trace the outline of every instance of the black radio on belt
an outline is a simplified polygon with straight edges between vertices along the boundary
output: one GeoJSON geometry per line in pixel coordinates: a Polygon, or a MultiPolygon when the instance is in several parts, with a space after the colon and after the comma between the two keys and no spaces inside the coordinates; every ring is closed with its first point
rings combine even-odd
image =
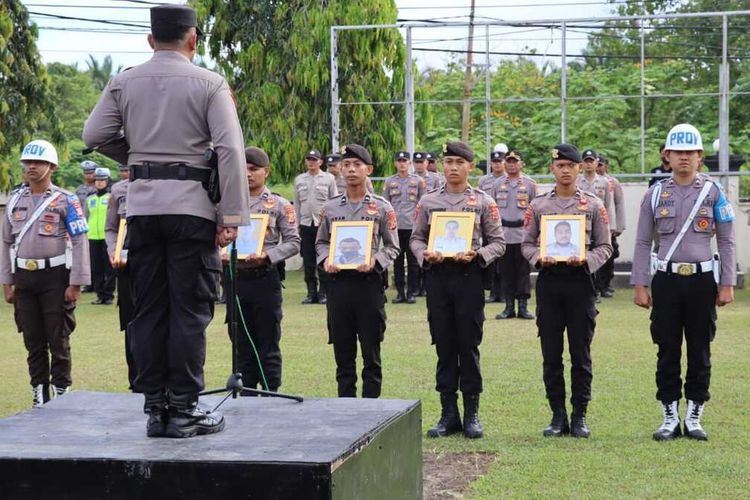
{"type": "Polygon", "coordinates": [[[210,173],[207,181],[203,185],[207,192],[210,200],[214,203],[219,203],[221,199],[221,195],[219,181],[218,160],[218,156],[214,148],[207,148],[204,153],[204,160],[210,168],[210,173]]]}

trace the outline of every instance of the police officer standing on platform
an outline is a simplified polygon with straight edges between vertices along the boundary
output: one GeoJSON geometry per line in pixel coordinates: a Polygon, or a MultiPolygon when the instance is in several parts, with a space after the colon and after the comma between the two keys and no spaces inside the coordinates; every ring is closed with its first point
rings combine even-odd
{"type": "Polygon", "coordinates": [[[483,430],[479,417],[479,396],[483,389],[480,365],[479,347],[483,337],[484,301],[481,270],[503,255],[505,245],[498,207],[492,197],[470,186],[467,180],[473,168],[474,153],[468,144],[458,141],[445,143],[443,150],[446,184],[439,189],[426,194],[418,203],[410,246],[420,265],[426,269],[427,303],[430,333],[437,352],[436,389],[440,394],[442,410],[440,421],[426,433],[431,437],[440,437],[463,431],[467,438],[482,438],[483,430]],[[438,252],[427,250],[432,215],[440,211],[461,212],[473,212],[475,217],[470,251],[449,258],[438,252]],[[463,393],[464,418],[462,423],[457,404],[457,390],[463,393]]]}
{"type": "Polygon", "coordinates": [[[76,196],[53,185],[50,180],[59,163],[54,145],[44,140],[34,140],[25,146],[21,155],[27,185],[12,194],[8,202],[3,222],[0,250],[0,281],[3,285],[5,301],[14,305],[14,313],[18,331],[22,333],[28,355],[27,359],[34,407],[38,407],[49,400],[51,388],[53,397],[65,394],[71,385],[71,356],[69,338],[75,327],[74,311],[80,295],[80,286],[90,283],[89,264],[89,250],[86,236],[87,228],[83,210],[76,196]]]}
{"type": "Polygon", "coordinates": [[[79,199],[80,205],[85,206],[86,200],[89,196],[96,193],[95,180],[95,172],[98,166],[95,162],[88,160],[84,160],[80,165],[84,175],[84,182],[75,189],[75,194],[79,199]]]}
{"type": "Polygon", "coordinates": [[[105,233],[106,245],[110,263],[116,275],[117,301],[120,330],[124,332],[126,361],[128,368],[128,375],[129,389],[133,391],[136,374],[136,368],[128,333],[127,326],[133,315],[133,302],[130,290],[130,281],[126,258],[127,249],[125,249],[118,262],[115,258],[116,244],[120,225],[120,221],[126,219],[127,203],[127,193],[129,182],[129,167],[121,163],[118,167],[120,177],[120,181],[112,185],[106,214],[105,233]]]}
{"type": "Polygon", "coordinates": [[[518,319],[535,319],[526,306],[531,292],[529,265],[521,251],[523,236],[524,215],[531,200],[536,197],[537,188],[534,180],[521,173],[524,166],[521,154],[516,150],[510,150],[505,157],[505,174],[496,180],[495,186],[491,189],[500,210],[506,245],[505,253],[499,260],[500,273],[503,278],[503,295],[505,299],[505,308],[495,319],[507,319],[516,317],[515,302],[518,299],[518,319]]]}
{"type": "Polygon", "coordinates": [[[651,338],[658,347],[656,372],[657,398],[662,404],[663,423],[653,435],[655,440],[669,440],[680,435],[679,402],[682,396],[681,363],[683,337],[687,346],[687,368],[683,392],[688,402],[684,430],[686,437],[705,441],[708,437],[700,422],[706,402],[710,399],[709,387],[711,372],[710,344],[716,332],[716,306],[721,307],[733,302],[736,279],[736,258],[733,209],[720,185],[698,171],[703,155],[702,138],[697,129],[690,124],[678,124],[668,132],[664,156],[671,168],[672,176],[650,188],[642,199],[638,224],[631,282],[634,286],[634,303],[646,309],[653,307],[651,315],[651,338]],[[651,263],[651,245],[656,233],[660,242],[655,262],[651,263]],[[715,233],[719,257],[713,255],[711,240],[715,233]]]}
{"type": "Polygon", "coordinates": [[[321,171],[322,159],[319,151],[311,148],[305,156],[305,163],[307,171],[297,176],[294,181],[294,206],[299,227],[299,233],[301,237],[301,255],[303,260],[304,276],[308,291],[307,295],[303,300],[301,304],[326,303],[326,279],[325,272],[316,265],[315,241],[320,221],[319,213],[326,202],[338,194],[335,177],[330,173],[321,171]],[[320,288],[317,287],[320,279],[320,288]]]}
{"type": "Polygon", "coordinates": [[[411,156],[408,151],[398,151],[395,156],[397,173],[385,180],[384,185],[383,197],[391,203],[398,217],[398,232],[400,252],[394,263],[394,276],[397,295],[391,302],[412,304],[416,302],[415,296],[419,291],[419,270],[416,259],[409,248],[409,239],[411,235],[415,211],[418,202],[425,192],[425,181],[417,175],[409,173],[411,156]],[[404,257],[406,259],[407,275],[404,271],[404,257]]]}
{"type": "Polygon", "coordinates": [[[336,377],[339,397],[356,397],[356,359],[358,338],[363,359],[362,378],[362,398],[377,398],[381,395],[382,379],[380,348],[386,326],[385,300],[380,273],[390,265],[399,253],[396,213],[390,203],[383,198],[366,191],[366,178],[372,171],[372,160],[367,149],[360,145],[350,144],[345,147],[342,163],[342,174],[347,180],[347,191],[326,203],[321,216],[321,224],[318,231],[316,245],[318,260],[329,274],[329,289],[330,299],[327,304],[329,340],[333,345],[336,364],[336,377]],[[332,257],[331,246],[331,234],[335,221],[373,221],[371,260],[353,269],[341,270],[332,257]]]}
{"type": "Polygon", "coordinates": [[[151,32],[147,39],[155,54],[150,60],[112,77],[85,125],[83,135],[84,143],[119,162],[129,164],[131,173],[127,196],[128,264],[135,305],[133,318],[128,327],[137,369],[135,391],[144,393],[148,436],[188,437],[222,431],[225,424],[223,415],[198,408],[198,394],[204,387],[203,367],[206,353],[206,328],[213,317],[221,265],[217,246],[225,246],[237,237],[237,227],[249,223],[249,206],[242,131],[228,83],[218,74],[192,64],[200,34],[194,9],[185,6],[162,5],[151,8],[151,32]],[[215,149],[216,165],[204,156],[210,145],[215,149]]]}
{"type": "Polygon", "coordinates": [[[606,178],[609,184],[609,189],[612,195],[614,214],[608,214],[612,218],[610,227],[611,235],[611,243],[613,247],[613,254],[602,267],[597,275],[598,282],[597,287],[603,298],[610,298],[614,296],[614,288],[610,286],[614,275],[615,261],[620,255],[617,238],[625,231],[626,219],[624,193],[621,183],[613,176],[609,174],[609,162],[607,158],[600,154],[598,158],[597,174],[606,178]]]}
{"type": "Polygon", "coordinates": [[[543,432],[543,436],[559,436],[569,433],[574,437],[588,438],[590,433],[585,417],[591,396],[592,369],[590,347],[594,334],[596,315],[593,275],[612,253],[607,213],[601,201],[595,195],[577,187],[576,181],[582,159],[576,147],[561,143],[552,150],[551,172],[555,178],[555,186],[551,191],[535,198],[526,212],[522,251],[525,258],[540,272],[536,285],[537,319],[543,359],[543,377],[547,398],[553,414],[550,425],[543,432]],[[539,244],[543,215],[564,215],[562,214],[585,215],[585,241],[587,248],[584,259],[574,256],[561,263],[548,255],[542,258],[539,244]],[[566,328],[571,359],[571,401],[573,409],[569,425],[565,399],[566,393],[563,362],[564,335],[566,328]]]}
{"type": "Polygon", "coordinates": [[[97,305],[111,305],[114,297],[115,283],[115,278],[107,250],[105,238],[105,230],[108,206],[110,199],[110,172],[108,168],[98,167],[95,173],[95,184],[96,192],[86,199],[86,210],[89,230],[88,235],[90,252],[92,285],[98,298],[91,303],[97,305]]]}
{"type": "MultiPolygon", "coordinates": [[[[279,343],[281,335],[282,303],[282,279],[279,272],[279,265],[299,252],[300,242],[294,208],[288,200],[270,191],[265,184],[270,172],[270,161],[264,150],[256,147],[245,148],[246,169],[249,188],[251,214],[264,214],[268,216],[268,224],[263,242],[263,248],[260,255],[253,253],[238,263],[237,276],[237,289],[242,315],[257,352],[258,360],[248,339],[241,333],[237,338],[237,367],[242,376],[244,387],[256,388],[260,384],[262,389],[276,392],[281,385],[282,359],[279,343]],[[259,361],[262,368],[262,374],[258,366],[259,361]]],[[[223,253],[223,260],[228,261],[228,253],[223,253]]]]}

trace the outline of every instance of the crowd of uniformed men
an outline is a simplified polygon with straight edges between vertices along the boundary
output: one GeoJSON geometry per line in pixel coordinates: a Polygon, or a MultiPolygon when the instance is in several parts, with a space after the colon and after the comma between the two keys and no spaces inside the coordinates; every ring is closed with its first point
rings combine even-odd
{"type": "MultiPolygon", "coordinates": [[[[468,182],[476,161],[472,147],[460,141],[447,142],[440,153],[397,151],[394,156],[396,174],[384,180],[382,195],[375,194],[371,180],[373,161],[366,147],[353,143],[325,157],[313,147],[304,154],[306,171],[295,178],[293,204],[266,187],[272,163],[263,149],[243,146],[234,101],[224,78],[190,64],[200,34],[194,10],[180,5],[152,8],[151,60],[112,78],[86,124],[83,141],[120,163],[121,181],[109,187],[109,171],[87,161],[81,164],[87,181],[71,194],[50,183],[58,162],[54,145],[38,139],[23,148],[24,184],[11,194],[3,224],[0,271],[6,301],[14,305],[16,322],[27,349],[34,407],[66,392],[72,384],[69,336],[75,327],[74,309],[82,287],[93,283],[97,304],[111,304],[116,273],[121,328],[125,333],[130,389],[144,394],[148,436],[189,437],[223,430],[224,417],[198,407],[198,393],[202,390],[206,327],[213,317],[223,259],[225,273],[236,272],[238,302],[249,335],[237,338],[238,366],[245,386],[277,391],[282,384],[280,347],[284,261],[301,252],[307,293],[302,304],[326,304],[329,343],[333,345],[338,393],[343,398],[357,396],[357,344],[362,352],[361,396],[380,397],[383,382],[380,349],[386,327],[385,292],[389,285],[388,268],[393,268],[395,303],[413,304],[425,295],[429,330],[437,355],[435,378],[442,409],[440,420],[427,432],[432,438],[460,432],[472,439],[483,435],[478,402],[484,386],[479,362],[486,302],[505,302],[496,319],[535,319],[528,306],[531,268],[537,271],[536,316],[543,361],[543,381],[553,418],[543,435],[589,437],[586,415],[591,395],[592,372],[591,351],[600,297],[611,297],[618,236],[626,229],[622,187],[609,173],[605,156],[567,144],[553,146],[549,160],[555,186],[543,193],[525,173],[523,152],[499,144],[491,154],[489,171],[474,187],[468,182]],[[353,266],[331,256],[332,233],[345,222],[372,223],[370,257],[353,266]],[[455,253],[439,252],[431,244],[432,220],[442,212],[474,214],[465,248],[455,253]],[[267,216],[262,250],[243,257],[234,271],[228,269],[225,248],[249,222],[251,213],[267,216]],[[542,245],[550,215],[580,221],[580,240],[559,236],[551,254],[542,245]],[[204,162],[204,150],[212,145],[218,156],[218,197],[211,194],[212,168],[204,162]],[[571,358],[570,417],[567,410],[563,360],[565,331],[571,358]],[[114,256],[122,219],[127,221],[126,251],[120,260],[114,256]],[[463,419],[458,407],[458,391],[463,395],[463,419]]],[[[678,405],[683,395],[680,360],[683,337],[687,345],[685,433],[692,438],[707,439],[699,421],[709,396],[710,343],[715,333],[716,307],[732,302],[736,274],[733,210],[719,184],[698,170],[704,153],[699,131],[682,123],[669,131],[661,157],[673,175],[649,188],[641,205],[632,277],[637,305],[651,309],[651,336],[658,349],[656,382],[664,420],[653,438],[670,440],[681,433],[678,405]],[[718,256],[710,250],[713,235],[718,243],[718,256]]],[[[351,238],[352,256],[357,257],[363,243],[351,238]]],[[[571,232],[571,222],[564,220],[558,227],[571,232]]]]}

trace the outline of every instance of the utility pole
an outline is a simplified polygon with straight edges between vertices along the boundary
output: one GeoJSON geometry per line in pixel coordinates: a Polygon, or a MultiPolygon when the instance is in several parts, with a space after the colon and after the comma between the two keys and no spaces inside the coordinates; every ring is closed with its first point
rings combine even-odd
{"type": "Polygon", "coordinates": [[[464,98],[462,114],[462,128],[461,137],[462,141],[467,142],[469,137],[469,129],[471,106],[471,95],[473,86],[472,77],[473,51],[474,26],[475,6],[475,0],[471,0],[471,4],[467,55],[466,60],[466,71],[464,91],[464,98]]]}

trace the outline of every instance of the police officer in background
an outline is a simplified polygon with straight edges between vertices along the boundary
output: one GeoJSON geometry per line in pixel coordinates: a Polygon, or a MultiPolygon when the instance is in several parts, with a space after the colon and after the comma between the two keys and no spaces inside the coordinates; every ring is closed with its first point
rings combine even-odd
{"type": "Polygon", "coordinates": [[[612,194],[614,213],[609,215],[612,219],[613,224],[610,225],[611,239],[611,243],[613,247],[613,254],[602,267],[597,275],[598,281],[596,285],[602,297],[606,298],[610,298],[614,296],[614,288],[610,285],[614,275],[615,261],[620,255],[617,238],[625,231],[626,219],[624,193],[620,182],[613,176],[609,174],[609,162],[607,158],[600,154],[598,158],[597,174],[606,178],[609,184],[609,189],[612,194]]]}
{"type": "Polygon", "coordinates": [[[397,173],[385,180],[384,185],[383,197],[391,203],[398,217],[398,233],[400,252],[394,263],[394,274],[397,296],[391,302],[412,304],[416,302],[415,296],[419,291],[419,268],[415,257],[409,248],[409,239],[411,235],[415,211],[418,202],[425,192],[425,181],[417,175],[409,173],[411,157],[408,151],[398,151],[395,156],[397,173]],[[406,258],[407,270],[406,277],[404,270],[404,258],[406,258]]]}
{"type": "Polygon", "coordinates": [[[515,302],[518,299],[518,319],[535,319],[528,310],[527,305],[531,290],[529,265],[521,251],[523,236],[524,215],[531,200],[536,197],[537,189],[535,181],[522,173],[524,163],[521,154],[516,150],[512,150],[505,156],[505,174],[498,179],[491,190],[500,210],[506,245],[505,253],[499,260],[500,273],[504,279],[502,291],[505,298],[505,308],[500,314],[496,315],[496,319],[507,319],[516,317],[515,302]]]}
{"type": "Polygon", "coordinates": [[[127,197],[128,261],[135,308],[129,328],[137,370],[134,390],[144,393],[148,436],[188,437],[222,431],[225,424],[223,415],[198,408],[198,394],[204,387],[203,367],[206,353],[206,328],[213,316],[221,265],[217,246],[225,246],[237,237],[237,227],[249,222],[249,205],[242,133],[231,91],[221,75],[192,64],[200,34],[194,9],[185,6],[162,5],[151,8],[151,31],[147,40],[155,52],[150,60],[112,77],[85,125],[83,135],[84,143],[119,162],[129,164],[131,171],[127,197]],[[216,168],[204,156],[208,147],[213,146],[218,159],[216,168]]]}
{"type": "Polygon", "coordinates": [[[413,153],[413,159],[414,173],[418,176],[422,178],[425,184],[425,192],[426,192],[439,188],[444,181],[444,178],[436,172],[429,171],[427,168],[428,162],[427,157],[428,153],[426,152],[421,151],[413,153]]]}
{"type": "Polygon", "coordinates": [[[110,172],[108,168],[98,167],[95,173],[95,184],[96,192],[86,199],[86,209],[89,230],[88,235],[91,265],[91,275],[94,291],[98,298],[91,303],[95,305],[111,305],[113,302],[115,286],[115,278],[108,253],[105,238],[105,230],[108,206],[110,199],[110,172]]]}
{"type": "MultiPolygon", "coordinates": [[[[268,224],[263,242],[263,248],[260,255],[253,253],[238,263],[237,276],[237,292],[243,317],[257,352],[258,360],[248,339],[243,334],[237,337],[237,367],[242,376],[244,387],[256,388],[260,384],[262,389],[276,392],[281,385],[282,359],[279,343],[281,335],[282,303],[282,279],[279,273],[279,264],[298,253],[300,248],[300,239],[297,227],[295,210],[289,201],[277,194],[271,192],[265,185],[270,172],[270,160],[264,150],[256,147],[245,148],[246,169],[249,188],[251,214],[264,214],[268,216],[268,224]],[[258,369],[258,361],[264,373],[258,369]]],[[[228,253],[224,252],[221,259],[228,262],[228,253]]]]}
{"type": "Polygon", "coordinates": [[[650,188],[642,200],[639,216],[631,282],[634,286],[634,304],[647,309],[653,307],[651,315],[651,338],[658,347],[656,372],[657,398],[662,404],[663,423],[653,435],[655,440],[669,440],[680,435],[679,402],[682,396],[681,363],[683,337],[687,346],[687,369],[683,391],[687,401],[684,431],[688,438],[707,440],[707,435],[700,422],[705,403],[710,399],[709,387],[711,372],[710,344],[716,332],[716,306],[721,307],[733,302],[736,279],[736,258],[733,209],[721,187],[707,175],[697,173],[703,154],[702,138],[698,130],[690,124],[678,124],[668,132],[664,155],[671,168],[672,176],[650,188]],[[660,240],[653,278],[649,276],[651,246],[655,231],[660,240]],[[713,256],[711,241],[715,233],[719,259],[713,256]]]}
{"type": "Polygon", "coordinates": [[[312,149],[307,152],[305,159],[307,171],[297,176],[294,181],[294,206],[299,227],[299,233],[301,237],[301,254],[303,259],[304,277],[307,287],[307,295],[303,300],[301,304],[326,303],[326,279],[325,272],[316,265],[315,242],[320,220],[320,211],[326,202],[338,194],[335,177],[330,173],[321,171],[322,158],[319,151],[312,149]],[[317,287],[320,279],[320,288],[317,287]]]}
{"type": "Polygon", "coordinates": [[[91,195],[96,193],[95,180],[95,170],[99,167],[95,162],[88,160],[84,160],[80,165],[84,175],[84,183],[80,184],[75,190],[75,194],[79,199],[80,205],[85,206],[87,198],[91,195]]]}
{"type": "Polygon", "coordinates": [[[90,283],[89,264],[89,250],[86,237],[87,225],[78,197],[51,184],[52,175],[58,166],[57,154],[53,145],[43,140],[33,140],[25,146],[21,155],[27,185],[10,196],[3,222],[0,250],[0,281],[3,285],[5,301],[14,305],[14,314],[18,331],[22,333],[28,355],[27,359],[32,391],[32,405],[36,408],[49,400],[51,383],[52,398],[63,394],[71,387],[71,356],[69,338],[75,327],[74,311],[80,295],[80,286],[90,283]]]}
{"type": "Polygon", "coordinates": [[[463,431],[467,438],[480,438],[484,433],[479,417],[479,396],[483,389],[479,355],[479,346],[483,337],[484,303],[481,269],[490,265],[504,253],[505,245],[498,207],[492,197],[470,186],[467,180],[473,168],[474,153],[468,144],[458,141],[446,143],[443,148],[446,183],[439,189],[426,194],[418,203],[410,246],[420,265],[426,269],[428,319],[432,341],[436,348],[438,358],[436,370],[436,389],[440,394],[442,410],[440,421],[426,433],[431,437],[440,437],[463,431]],[[459,212],[474,212],[475,218],[470,252],[460,252],[454,257],[444,257],[441,252],[427,250],[432,214],[442,211],[459,212]],[[456,392],[460,389],[463,394],[464,414],[463,424],[458,409],[456,392]]]}
{"type": "Polygon", "coordinates": [[[591,434],[585,418],[591,395],[592,370],[590,348],[594,333],[597,311],[595,307],[595,291],[592,276],[609,257],[612,252],[607,212],[602,203],[595,195],[578,187],[576,182],[582,159],[577,149],[573,145],[559,144],[552,150],[551,172],[555,178],[555,186],[551,191],[535,198],[526,212],[522,251],[524,256],[540,273],[536,284],[537,322],[543,358],[543,377],[547,396],[553,415],[550,425],[543,432],[543,436],[559,436],[569,433],[575,437],[587,438],[591,434]],[[541,222],[544,215],[559,215],[563,214],[585,215],[585,242],[587,246],[584,260],[575,255],[560,263],[548,255],[541,257],[539,239],[543,227],[541,222]],[[566,394],[563,363],[564,333],[566,328],[571,359],[571,401],[573,409],[569,425],[565,399],[566,394]]]}
{"type": "Polygon", "coordinates": [[[506,160],[506,153],[498,151],[492,151],[490,159],[490,172],[480,177],[477,183],[479,189],[487,193],[491,193],[495,186],[497,180],[505,174],[506,166],[505,162],[506,160]]]}
{"type": "Polygon", "coordinates": [[[339,397],[356,397],[357,374],[356,369],[357,340],[358,338],[363,360],[362,376],[362,398],[377,398],[381,395],[382,379],[380,348],[386,326],[385,300],[380,273],[390,265],[399,253],[399,241],[397,231],[397,215],[387,200],[366,191],[366,180],[373,167],[369,152],[362,145],[350,144],[345,147],[342,163],[342,175],[346,178],[347,187],[344,193],[327,202],[322,212],[316,243],[317,257],[329,275],[329,288],[330,300],[327,304],[329,341],[333,346],[336,364],[336,377],[339,397]],[[352,270],[341,270],[333,258],[330,246],[336,243],[330,240],[335,221],[373,221],[372,246],[371,259],[352,270]]]}
{"type": "Polygon", "coordinates": [[[664,174],[671,174],[671,167],[669,161],[666,159],[664,151],[667,143],[662,143],[659,148],[659,152],[661,160],[661,164],[650,171],[652,176],[649,180],[649,187],[653,186],[654,184],[663,180],[668,176],[664,174]]]}
{"type": "MultiPolygon", "coordinates": [[[[504,175],[506,166],[505,161],[507,151],[507,147],[503,144],[497,144],[496,148],[501,147],[501,149],[497,149],[492,152],[490,158],[490,172],[480,178],[477,184],[479,189],[493,196],[494,191],[497,180],[504,175]]],[[[485,289],[489,289],[490,293],[486,300],[487,303],[503,302],[504,298],[502,276],[500,265],[500,258],[484,271],[484,279],[485,289]]]]}
{"type": "MultiPolygon", "coordinates": [[[[325,170],[335,176],[338,194],[346,191],[346,181],[341,172],[341,156],[333,153],[326,156],[326,163],[327,169],[325,170]]],[[[369,193],[374,193],[374,188],[371,180],[368,176],[366,180],[366,188],[369,193]]]]}
{"type": "Polygon", "coordinates": [[[116,276],[117,302],[120,330],[124,332],[125,350],[128,375],[129,389],[134,391],[134,383],[136,375],[136,368],[127,327],[133,316],[133,302],[130,290],[130,281],[126,258],[127,249],[124,249],[119,261],[115,260],[116,246],[121,220],[125,220],[127,208],[127,193],[129,182],[129,167],[123,163],[118,166],[120,180],[112,185],[106,214],[105,233],[105,239],[110,263],[116,276]]]}

